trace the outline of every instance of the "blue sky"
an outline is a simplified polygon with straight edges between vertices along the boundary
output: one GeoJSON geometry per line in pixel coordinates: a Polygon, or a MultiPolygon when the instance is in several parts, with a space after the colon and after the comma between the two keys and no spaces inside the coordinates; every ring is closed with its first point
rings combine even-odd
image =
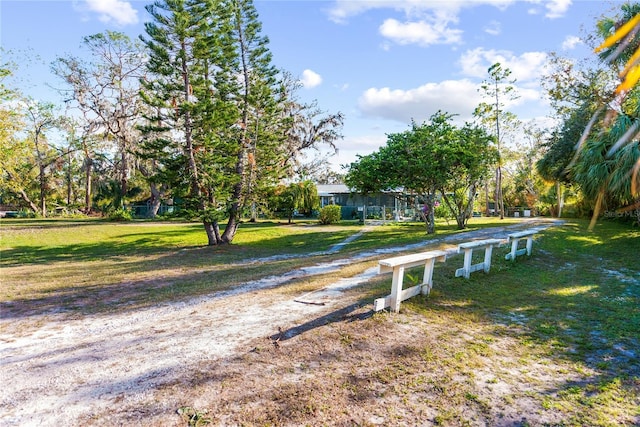
{"type": "MultiPolygon", "coordinates": [[[[254,0],[263,26],[263,34],[269,37],[275,65],[290,72],[305,84],[299,95],[305,101],[317,100],[320,109],[332,112],[340,111],[345,114],[344,139],[338,142],[339,154],[331,160],[336,169],[355,160],[356,154],[368,154],[386,142],[386,134],[406,130],[412,120],[423,122],[439,109],[456,115],[458,121],[470,120],[473,109],[482,100],[478,87],[487,76],[487,68],[497,61],[512,70],[520,98],[509,107],[523,120],[542,120],[550,114],[539,84],[547,56],[551,51],[576,59],[594,58],[581,38],[593,32],[597,18],[604,14],[610,16],[619,10],[621,1],[537,0],[500,0],[364,0],[306,1],[254,0]]],[[[151,1],[131,0],[74,0],[58,1],[0,0],[0,44],[6,50],[28,51],[34,60],[22,64],[18,74],[28,94],[58,103],[59,96],[46,86],[58,84],[47,65],[58,56],[79,54],[82,37],[109,30],[121,31],[134,38],[143,33],[143,22],[149,18],[143,6],[151,1]]]]}

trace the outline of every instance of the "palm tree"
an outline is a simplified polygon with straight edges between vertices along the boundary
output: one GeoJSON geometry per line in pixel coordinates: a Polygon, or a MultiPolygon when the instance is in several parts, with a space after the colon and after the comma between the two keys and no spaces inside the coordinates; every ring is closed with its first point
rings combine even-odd
{"type": "Polygon", "coordinates": [[[627,3],[621,6],[622,20],[606,18],[599,22],[598,30],[605,38],[604,42],[595,49],[602,59],[608,62],[619,71],[620,82],[611,96],[620,107],[615,110],[611,107],[598,109],[585,129],[580,140],[574,168],[575,178],[580,182],[585,195],[595,200],[594,213],[591,228],[600,211],[609,207],[618,208],[618,212],[634,211],[640,224],[640,154],[638,139],[640,135],[640,90],[637,86],[640,76],[640,5],[627,3]],[[604,123],[608,122],[607,131],[594,136],[590,134],[591,128],[598,118],[603,118],[604,123]]]}

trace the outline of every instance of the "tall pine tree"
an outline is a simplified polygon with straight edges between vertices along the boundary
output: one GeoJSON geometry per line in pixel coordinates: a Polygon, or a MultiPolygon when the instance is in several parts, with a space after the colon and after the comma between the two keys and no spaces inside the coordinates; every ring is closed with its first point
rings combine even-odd
{"type": "Polygon", "coordinates": [[[242,213],[254,203],[262,188],[274,183],[283,177],[286,152],[284,146],[285,128],[290,124],[282,111],[286,95],[282,83],[277,79],[278,71],[271,63],[271,55],[268,49],[268,39],[261,35],[261,24],[252,0],[227,0],[226,5],[229,12],[230,31],[223,32],[223,44],[234,60],[225,62],[230,66],[226,69],[228,81],[236,83],[231,85],[240,121],[238,125],[240,131],[237,142],[237,155],[235,169],[235,181],[232,191],[229,209],[229,222],[222,237],[224,242],[231,242],[237,230],[242,213]]]}
{"type": "Polygon", "coordinates": [[[183,195],[187,206],[202,219],[210,245],[229,243],[233,240],[242,215],[255,202],[262,188],[282,178],[286,151],[282,147],[289,121],[281,111],[285,95],[267,47],[268,39],[260,34],[261,25],[251,0],[159,0],[146,8],[154,19],[146,25],[147,37],[142,37],[150,52],[149,77],[144,83],[144,99],[157,114],[148,117],[148,124],[145,128],[147,155],[160,163],[157,179],[172,183],[173,195],[183,195]],[[229,222],[221,235],[219,224],[225,218],[229,222]]]}
{"type": "MultiPolygon", "coordinates": [[[[193,113],[196,103],[193,94],[192,80],[197,72],[196,41],[205,35],[199,33],[197,23],[202,18],[193,12],[194,6],[189,0],[159,0],[146,7],[153,19],[144,26],[148,37],[140,37],[149,49],[150,57],[148,63],[149,76],[143,83],[143,99],[156,114],[148,117],[149,125],[143,128],[146,135],[145,147],[147,155],[158,160],[161,165],[159,171],[161,178],[171,180],[176,194],[183,185],[187,188],[187,206],[201,212],[206,209],[200,178],[202,174],[196,159],[196,149],[198,144],[194,144],[193,136],[193,113]]],[[[210,244],[215,244],[216,239],[209,220],[203,219],[210,244]]]]}

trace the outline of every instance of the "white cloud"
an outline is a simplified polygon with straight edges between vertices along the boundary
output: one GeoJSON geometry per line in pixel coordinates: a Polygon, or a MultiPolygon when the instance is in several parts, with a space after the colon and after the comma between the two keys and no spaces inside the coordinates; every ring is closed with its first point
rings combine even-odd
{"type": "Polygon", "coordinates": [[[543,6],[546,10],[545,17],[551,19],[561,18],[565,15],[572,3],[572,0],[526,0],[530,3],[534,4],[535,6],[529,9],[528,13],[532,15],[537,15],[543,12],[537,6],[543,6]]]}
{"type": "Polygon", "coordinates": [[[444,14],[454,18],[463,7],[472,7],[484,4],[494,5],[498,8],[511,3],[515,0],[459,0],[453,1],[429,0],[336,0],[333,5],[328,11],[329,17],[332,21],[339,23],[345,23],[348,18],[361,14],[374,9],[389,9],[402,12],[409,18],[423,17],[426,15],[440,15],[444,14]]]}
{"type": "Polygon", "coordinates": [[[304,87],[308,89],[319,86],[322,82],[322,77],[315,72],[309,69],[305,69],[302,74],[301,82],[304,87]]]}
{"type": "Polygon", "coordinates": [[[409,124],[412,119],[419,123],[426,121],[439,110],[453,114],[460,114],[454,120],[462,122],[471,119],[472,112],[481,101],[481,97],[478,91],[478,85],[465,79],[455,81],[449,80],[438,83],[428,83],[417,88],[407,90],[384,88],[370,88],[363,93],[359,100],[359,108],[363,115],[370,117],[387,119],[409,124]]]}
{"type": "Polygon", "coordinates": [[[448,28],[448,22],[444,22],[430,23],[425,21],[409,22],[402,23],[394,19],[386,19],[379,29],[380,34],[402,45],[411,44],[417,44],[423,46],[442,43],[446,44],[459,43],[461,42],[462,31],[456,29],[448,28]]]}
{"type": "MultiPolygon", "coordinates": [[[[447,44],[460,43],[462,30],[453,27],[458,21],[458,14],[462,6],[468,5],[464,2],[453,1],[395,0],[361,1],[352,1],[338,0],[329,12],[330,19],[336,22],[343,23],[350,17],[360,14],[372,9],[388,9],[402,12],[406,18],[403,22],[394,18],[385,19],[379,28],[380,34],[393,42],[404,45],[413,43],[423,46],[435,44],[447,44]]],[[[390,44],[384,43],[381,48],[388,50],[390,44]]],[[[494,1],[486,0],[490,3],[494,1]]]]}
{"type": "Polygon", "coordinates": [[[408,14],[411,7],[412,1],[382,0],[362,0],[358,1],[344,0],[336,0],[332,8],[329,9],[328,13],[331,20],[337,23],[345,23],[349,17],[356,16],[372,9],[382,9],[403,10],[408,14]]]}
{"type": "Polygon", "coordinates": [[[549,0],[545,5],[547,10],[546,17],[552,19],[563,17],[571,5],[573,0],[549,0]]]}
{"type": "Polygon", "coordinates": [[[495,36],[499,35],[501,32],[501,25],[499,22],[495,21],[491,21],[488,25],[485,26],[484,31],[488,34],[495,36]]]}
{"type": "Polygon", "coordinates": [[[332,163],[343,165],[347,165],[357,160],[357,156],[360,155],[364,156],[372,153],[377,150],[382,146],[386,144],[387,138],[386,134],[380,132],[373,135],[365,135],[346,137],[344,139],[337,142],[338,152],[334,159],[332,159],[332,163]]]}
{"type": "MultiPolygon", "coordinates": [[[[486,5],[503,10],[519,0],[455,0],[451,1],[433,0],[336,0],[328,11],[330,19],[338,23],[346,23],[349,18],[365,13],[371,10],[391,10],[404,14],[405,20],[390,17],[384,20],[378,29],[381,35],[397,43],[405,45],[414,43],[423,46],[435,44],[448,44],[461,43],[463,31],[456,27],[460,11],[486,5]]],[[[528,12],[535,14],[545,12],[545,16],[550,19],[554,19],[564,16],[572,4],[572,0],[525,0],[534,6],[528,12]]],[[[500,23],[494,21],[488,24],[484,29],[487,34],[498,35],[501,31],[500,23]]],[[[383,43],[382,48],[387,51],[389,45],[383,43]]]]}
{"type": "MultiPolygon", "coordinates": [[[[438,0],[336,0],[328,11],[329,19],[337,23],[346,23],[349,18],[376,9],[387,9],[402,12],[408,18],[418,18],[422,19],[426,16],[431,15],[441,16],[445,14],[451,19],[455,19],[463,8],[471,8],[485,5],[492,6],[502,11],[519,0],[454,0],[448,1],[438,0]]],[[[573,0],[524,0],[534,5],[528,12],[533,15],[541,12],[534,7],[543,7],[546,11],[545,16],[550,19],[563,17],[571,5],[573,0]]]]}
{"type": "Polygon", "coordinates": [[[562,49],[565,50],[571,50],[575,48],[578,45],[583,43],[581,39],[579,37],[575,36],[569,36],[563,41],[562,45],[562,49]]]}
{"type": "Polygon", "coordinates": [[[459,61],[462,69],[462,73],[466,76],[484,79],[488,77],[487,71],[490,66],[498,62],[501,64],[504,69],[509,69],[513,72],[511,76],[520,82],[538,81],[540,77],[544,74],[545,66],[547,59],[547,54],[543,52],[526,52],[518,56],[509,51],[489,50],[482,48],[477,48],[463,53],[459,61]]]}
{"type": "Polygon", "coordinates": [[[86,0],[86,5],[89,11],[98,13],[100,21],[108,23],[113,22],[119,25],[137,24],[138,20],[137,12],[127,0],[86,0]]]}

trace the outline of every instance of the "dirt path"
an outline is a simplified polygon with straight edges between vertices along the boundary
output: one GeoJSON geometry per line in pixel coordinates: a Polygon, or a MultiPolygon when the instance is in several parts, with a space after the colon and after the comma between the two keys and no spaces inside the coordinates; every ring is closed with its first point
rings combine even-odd
{"type": "MultiPolygon", "coordinates": [[[[372,268],[357,276],[343,279],[320,291],[292,298],[267,291],[296,277],[337,271],[346,266],[378,255],[426,247],[427,242],[413,245],[363,253],[353,257],[294,271],[279,277],[271,277],[248,283],[233,290],[187,301],[160,305],[135,311],[70,319],[61,314],[41,315],[39,328],[19,335],[20,322],[34,322],[33,318],[0,320],[1,363],[0,426],[54,426],[77,425],[76,420],[100,413],[117,404],[132,406],[148,397],[158,385],[176,380],[203,361],[221,359],[245,351],[252,340],[272,335],[280,326],[300,324],[353,303],[344,297],[343,292],[367,280],[377,273],[377,268],[372,268]]],[[[501,227],[465,233],[463,238],[505,237],[510,227],[501,227]]],[[[452,242],[461,237],[455,236],[429,241],[428,245],[452,242]]],[[[553,222],[546,222],[535,226],[551,226],[553,222]]],[[[340,251],[340,244],[331,250],[340,251]]]]}

